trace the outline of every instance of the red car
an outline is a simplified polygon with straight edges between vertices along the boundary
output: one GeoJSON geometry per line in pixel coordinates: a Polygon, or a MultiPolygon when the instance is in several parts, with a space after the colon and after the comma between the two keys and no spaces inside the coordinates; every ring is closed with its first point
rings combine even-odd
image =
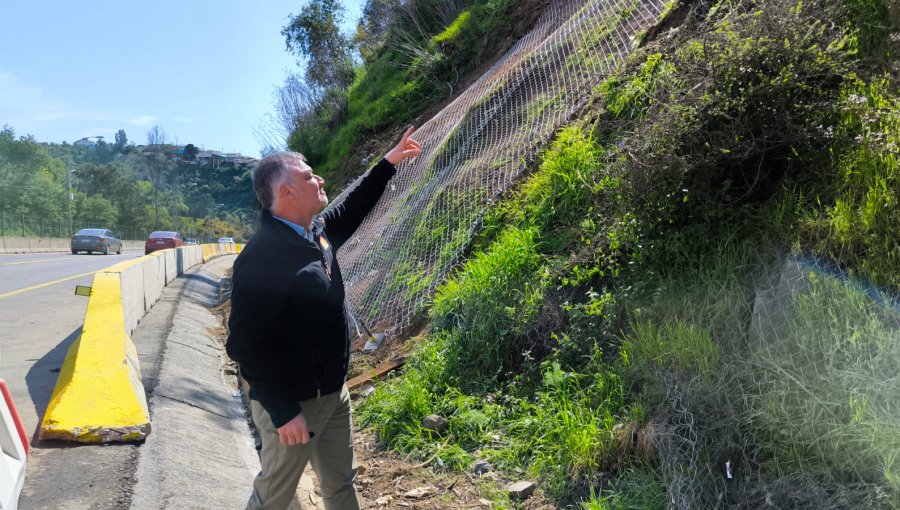
{"type": "Polygon", "coordinates": [[[163,249],[182,247],[184,243],[180,233],[173,231],[153,231],[148,237],[145,242],[145,255],[163,249]]]}

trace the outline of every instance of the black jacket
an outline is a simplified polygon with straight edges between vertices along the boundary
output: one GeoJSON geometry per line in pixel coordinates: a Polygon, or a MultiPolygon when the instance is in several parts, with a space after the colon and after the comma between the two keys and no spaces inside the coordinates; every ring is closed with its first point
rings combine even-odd
{"type": "Polygon", "coordinates": [[[321,215],[319,223],[325,228],[316,235],[316,244],[303,238],[267,210],[263,211],[260,228],[235,260],[233,274],[232,303],[226,352],[240,366],[241,374],[251,385],[250,397],[259,401],[270,415],[275,427],[281,427],[301,412],[300,401],[340,390],[345,382],[349,361],[350,339],[349,313],[346,306],[343,281],[335,253],[347,241],[378,201],[396,169],[383,158],[340,205],[321,215]]]}

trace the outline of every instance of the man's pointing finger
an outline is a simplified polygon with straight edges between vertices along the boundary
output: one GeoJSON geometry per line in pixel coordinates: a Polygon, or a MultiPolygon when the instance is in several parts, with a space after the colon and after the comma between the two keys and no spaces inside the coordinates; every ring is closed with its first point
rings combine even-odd
{"type": "Polygon", "coordinates": [[[409,137],[410,137],[414,130],[414,126],[410,125],[404,134],[402,138],[401,143],[405,145],[409,137]]]}

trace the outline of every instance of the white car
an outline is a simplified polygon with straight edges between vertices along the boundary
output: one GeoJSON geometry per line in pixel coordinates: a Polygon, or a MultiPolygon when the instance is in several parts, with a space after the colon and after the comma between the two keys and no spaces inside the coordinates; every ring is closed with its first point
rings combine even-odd
{"type": "Polygon", "coordinates": [[[233,238],[231,237],[221,237],[218,239],[218,243],[224,243],[233,244],[234,242],[233,238]]]}

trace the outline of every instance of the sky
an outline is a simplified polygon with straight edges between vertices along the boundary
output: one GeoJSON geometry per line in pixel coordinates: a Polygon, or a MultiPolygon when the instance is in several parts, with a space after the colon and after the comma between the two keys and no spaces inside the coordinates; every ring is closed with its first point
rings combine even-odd
{"type": "MultiPolygon", "coordinates": [[[[99,0],[91,2],[43,0],[6,2],[0,16],[0,126],[10,125],[18,136],[32,134],[38,142],[73,142],[84,137],[102,136],[111,144],[118,129],[124,130],[130,143],[146,144],[148,131],[155,125],[161,127],[170,143],[193,144],[202,149],[237,152],[258,158],[264,142],[259,134],[267,115],[273,113],[275,92],[289,72],[300,72],[296,58],[287,52],[281,29],[308,0],[205,0],[137,2],[99,0]]],[[[345,0],[345,32],[355,26],[365,0],[345,0]]]]}

